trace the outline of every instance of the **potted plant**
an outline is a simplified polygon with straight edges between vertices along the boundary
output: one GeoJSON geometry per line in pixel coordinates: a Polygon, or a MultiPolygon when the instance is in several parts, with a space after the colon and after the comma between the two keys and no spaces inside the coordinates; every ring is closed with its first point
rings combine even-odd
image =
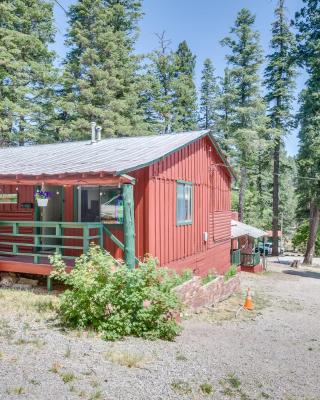
{"type": "Polygon", "coordinates": [[[35,193],[35,198],[39,207],[46,207],[48,203],[48,200],[50,196],[50,192],[41,190],[37,190],[35,193]]]}

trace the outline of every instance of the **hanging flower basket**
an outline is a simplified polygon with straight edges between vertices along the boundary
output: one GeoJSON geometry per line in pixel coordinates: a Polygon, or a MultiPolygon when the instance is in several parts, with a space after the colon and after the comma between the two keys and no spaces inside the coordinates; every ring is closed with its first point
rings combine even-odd
{"type": "Polygon", "coordinates": [[[38,197],[37,202],[38,206],[41,207],[46,207],[48,203],[48,197],[47,199],[39,198],[38,197]]]}
{"type": "Polygon", "coordinates": [[[46,207],[48,203],[49,198],[51,195],[51,193],[46,191],[38,190],[35,193],[35,198],[39,207],[46,207]]]}

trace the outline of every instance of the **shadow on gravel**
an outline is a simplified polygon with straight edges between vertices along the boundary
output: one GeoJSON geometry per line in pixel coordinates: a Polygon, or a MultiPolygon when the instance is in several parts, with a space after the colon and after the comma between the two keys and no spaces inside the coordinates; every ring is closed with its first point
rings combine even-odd
{"type": "Polygon", "coordinates": [[[284,270],[283,273],[291,275],[299,276],[303,277],[316,279],[320,279],[320,273],[311,271],[298,271],[288,270],[284,270]]]}

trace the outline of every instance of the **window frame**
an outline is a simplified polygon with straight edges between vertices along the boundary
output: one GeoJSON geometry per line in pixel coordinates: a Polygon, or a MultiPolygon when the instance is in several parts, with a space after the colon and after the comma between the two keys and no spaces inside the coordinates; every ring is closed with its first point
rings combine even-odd
{"type": "MultiPolygon", "coordinates": [[[[190,181],[180,180],[176,180],[176,226],[185,226],[192,225],[193,223],[193,183],[190,181]],[[184,185],[184,189],[187,185],[190,189],[190,196],[191,218],[190,220],[178,221],[178,185],[184,185]]],[[[185,198],[185,191],[184,193],[184,200],[185,198]]]]}
{"type": "MultiPolygon", "coordinates": [[[[102,188],[113,189],[120,189],[122,195],[122,187],[117,186],[101,185],[82,185],[84,186],[79,186],[77,192],[77,220],[78,222],[82,222],[82,217],[81,213],[82,209],[81,193],[83,189],[92,188],[97,188],[99,193],[99,220],[102,224],[103,223],[101,219],[101,197],[100,195],[102,188]]],[[[106,223],[104,224],[108,227],[116,227],[122,229],[123,227],[123,222],[121,223],[106,223]]]]}

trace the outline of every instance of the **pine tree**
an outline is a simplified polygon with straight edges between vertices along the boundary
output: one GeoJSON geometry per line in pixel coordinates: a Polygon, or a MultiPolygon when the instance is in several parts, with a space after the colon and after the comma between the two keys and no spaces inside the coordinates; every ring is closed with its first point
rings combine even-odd
{"type": "Polygon", "coordinates": [[[242,9],[238,14],[234,26],[231,30],[231,36],[224,39],[221,43],[230,48],[231,54],[227,55],[230,77],[234,86],[234,91],[232,123],[231,131],[232,139],[237,150],[237,161],[240,167],[240,178],[239,201],[238,209],[240,222],[244,220],[245,200],[245,195],[248,182],[248,173],[257,157],[257,142],[259,138],[265,130],[265,105],[260,95],[259,86],[259,77],[258,72],[262,62],[262,53],[259,41],[259,33],[253,30],[253,25],[256,18],[246,9],[242,9]]]}
{"type": "Polygon", "coordinates": [[[178,48],[174,55],[175,66],[174,77],[174,86],[173,111],[174,109],[173,128],[175,131],[188,130],[196,129],[197,114],[196,116],[197,108],[197,94],[194,81],[194,77],[196,58],[192,53],[188,46],[187,42],[183,41],[178,46],[178,48]]]}
{"type": "Polygon", "coordinates": [[[52,127],[50,121],[53,109],[53,94],[55,74],[53,67],[54,53],[48,49],[48,45],[53,42],[54,37],[53,12],[53,7],[51,2],[44,0],[1,0],[0,5],[0,133],[0,146],[13,145],[22,145],[29,143],[48,141],[52,140],[52,127]]]}
{"type": "Polygon", "coordinates": [[[206,129],[210,128],[215,129],[214,125],[217,121],[217,100],[219,92],[219,87],[215,76],[213,64],[211,60],[208,58],[204,60],[204,61],[201,79],[200,111],[200,127],[206,129]]]}
{"type": "Polygon", "coordinates": [[[309,204],[309,235],[303,263],[311,264],[315,248],[315,243],[319,227],[320,209],[320,98],[320,16],[320,0],[303,0],[304,5],[300,11],[296,15],[295,23],[298,30],[297,38],[298,46],[298,60],[301,66],[305,67],[309,75],[305,88],[302,92],[300,98],[300,104],[299,121],[300,125],[299,140],[298,167],[298,173],[300,177],[298,180],[298,194],[300,203],[309,204]]]}
{"type": "Polygon", "coordinates": [[[279,222],[279,180],[281,153],[283,150],[283,138],[292,126],[293,119],[291,113],[294,86],[295,66],[293,58],[293,53],[295,50],[295,40],[285,16],[285,4],[284,0],[279,0],[275,13],[276,19],[272,26],[271,54],[267,56],[268,62],[265,72],[265,86],[268,92],[265,99],[268,103],[268,113],[270,117],[270,123],[274,134],[273,140],[274,144],[273,159],[273,202],[272,206],[273,212],[272,224],[273,240],[272,254],[277,257],[279,244],[278,231],[280,229],[279,222]]]}
{"type": "Polygon", "coordinates": [[[233,80],[231,78],[229,69],[225,68],[223,77],[220,79],[219,90],[216,102],[217,114],[216,123],[213,130],[223,150],[227,152],[229,156],[234,158],[235,156],[232,146],[231,129],[232,131],[232,120],[234,112],[234,106],[236,99],[236,94],[233,80]]]}
{"type": "Polygon", "coordinates": [[[65,60],[63,82],[60,103],[60,137],[65,140],[83,138],[88,137],[90,130],[90,122],[95,121],[102,127],[102,136],[124,136],[144,133],[146,129],[142,108],[139,97],[140,81],[138,74],[138,58],[133,55],[133,48],[137,35],[137,23],[141,15],[141,2],[136,0],[78,0],[69,10],[69,29],[66,42],[69,49],[65,60]]]}
{"type": "Polygon", "coordinates": [[[144,93],[144,106],[146,118],[147,121],[154,133],[167,134],[172,130],[172,121],[174,113],[173,105],[174,83],[174,73],[175,69],[174,60],[174,55],[170,47],[170,40],[166,39],[165,32],[163,32],[157,36],[159,43],[159,47],[149,55],[149,62],[145,79],[146,89],[144,93]]]}

